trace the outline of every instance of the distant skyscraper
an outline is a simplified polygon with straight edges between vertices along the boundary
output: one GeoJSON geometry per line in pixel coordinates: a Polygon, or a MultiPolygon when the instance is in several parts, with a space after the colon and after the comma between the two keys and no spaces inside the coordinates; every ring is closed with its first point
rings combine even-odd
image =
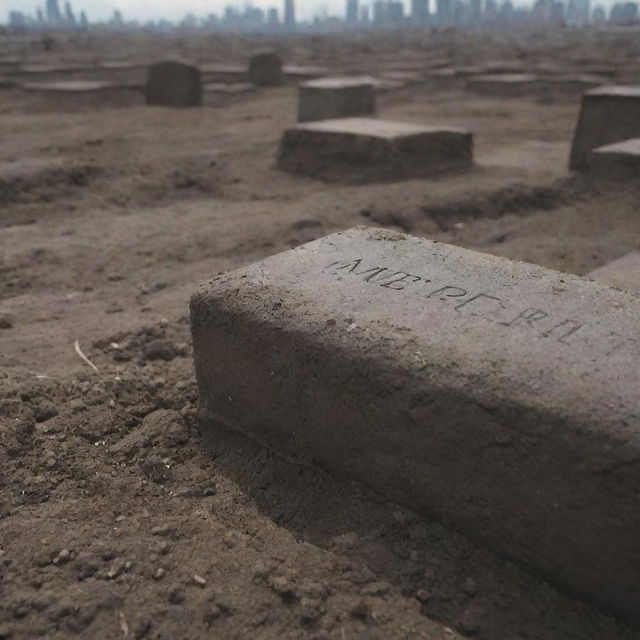
{"type": "Polygon", "coordinates": [[[438,21],[442,23],[446,23],[450,21],[452,17],[452,4],[451,0],[437,0],[437,11],[438,21]]]}
{"type": "Polygon", "coordinates": [[[358,0],[347,0],[346,15],[346,19],[347,23],[351,24],[355,24],[358,22],[358,18],[359,4],[358,0]]]}
{"type": "Polygon", "coordinates": [[[295,8],[294,0],[285,0],[285,10],[284,23],[287,28],[295,28],[296,25],[295,8]]]}
{"type": "Polygon", "coordinates": [[[268,11],[267,17],[267,21],[268,25],[274,27],[278,25],[279,21],[278,12],[276,8],[270,8],[268,11]]]}
{"type": "Polygon", "coordinates": [[[65,21],[68,25],[75,26],[76,24],[76,19],[70,2],[66,2],[65,7],[65,21]]]}
{"type": "Polygon", "coordinates": [[[415,23],[424,23],[428,21],[429,13],[429,9],[428,0],[412,0],[411,4],[412,10],[412,21],[415,23]]]}
{"type": "Polygon", "coordinates": [[[48,23],[53,24],[59,24],[62,20],[61,12],[59,7],[58,0],[46,0],[46,18],[48,23]]]}

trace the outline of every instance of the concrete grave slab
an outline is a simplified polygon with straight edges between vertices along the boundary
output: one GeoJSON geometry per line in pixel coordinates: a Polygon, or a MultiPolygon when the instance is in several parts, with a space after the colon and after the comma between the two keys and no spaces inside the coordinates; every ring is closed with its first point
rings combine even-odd
{"type": "Polygon", "coordinates": [[[216,83],[228,83],[232,84],[247,83],[249,78],[249,72],[246,65],[234,64],[207,63],[199,65],[202,77],[203,83],[207,84],[216,83]]]}
{"type": "Polygon", "coordinates": [[[529,94],[533,91],[539,89],[540,85],[539,78],[533,74],[523,74],[505,73],[503,74],[489,74],[476,76],[468,78],[466,83],[468,88],[473,91],[485,95],[504,97],[518,97],[529,94]]]}
{"type": "Polygon", "coordinates": [[[640,296],[582,278],[381,229],[357,228],[324,238],[214,279],[200,287],[191,299],[191,320],[203,426],[235,428],[279,452],[365,483],[391,499],[425,513],[434,513],[503,554],[535,569],[552,581],[612,609],[634,624],[640,624],[640,391],[640,296]]]}
{"type": "Polygon", "coordinates": [[[26,91],[36,91],[57,93],[82,93],[93,92],[116,88],[119,86],[114,83],[101,81],[73,80],[67,81],[36,82],[23,83],[19,86],[26,91]]]}
{"type": "Polygon", "coordinates": [[[383,181],[429,176],[446,171],[457,170],[469,167],[472,162],[473,135],[469,132],[453,128],[410,124],[364,118],[346,118],[299,124],[285,131],[281,142],[278,159],[279,166],[289,172],[340,182],[360,182],[383,181]]]}
{"type": "Polygon", "coordinates": [[[600,147],[590,151],[587,156],[586,165],[589,172],[595,177],[610,178],[624,180],[636,179],[640,177],[640,137],[600,147]]]}
{"type": "Polygon", "coordinates": [[[294,81],[299,81],[312,80],[326,76],[331,72],[327,68],[318,66],[306,65],[284,65],[283,70],[284,76],[288,79],[294,81]]]}
{"type": "Polygon", "coordinates": [[[640,291],[640,251],[632,251],[613,261],[589,273],[587,277],[611,286],[636,291],[640,291]]]}
{"type": "Polygon", "coordinates": [[[149,66],[146,88],[146,104],[170,107],[185,107],[200,106],[202,102],[202,84],[200,70],[196,66],[177,61],[165,61],[149,66]]]}
{"type": "Polygon", "coordinates": [[[300,84],[298,94],[298,121],[302,122],[371,115],[375,113],[376,107],[376,98],[375,93],[377,81],[373,78],[368,76],[342,77],[324,78],[300,84]]]}
{"type": "Polygon", "coordinates": [[[570,168],[576,170],[583,170],[588,168],[588,153],[593,149],[632,138],[640,137],[640,86],[605,86],[589,91],[584,94],[579,118],[574,136],[570,159],[570,168]]]}
{"type": "Polygon", "coordinates": [[[264,51],[254,54],[249,61],[249,82],[259,86],[276,86],[282,84],[284,80],[283,65],[281,58],[275,51],[264,51]]]}

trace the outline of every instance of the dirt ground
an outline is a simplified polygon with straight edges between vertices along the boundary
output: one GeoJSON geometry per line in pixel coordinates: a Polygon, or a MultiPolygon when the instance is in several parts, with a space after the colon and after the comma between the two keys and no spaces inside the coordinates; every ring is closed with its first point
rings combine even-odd
{"type": "MultiPolygon", "coordinates": [[[[434,179],[354,186],[332,184],[291,176],[274,167],[280,133],[296,119],[295,85],[246,93],[229,103],[184,110],[145,107],[140,99],[111,97],[86,103],[8,87],[0,89],[0,610],[0,640],[30,638],[180,638],[449,639],[468,636],[497,640],[630,640],[640,633],[485,549],[443,522],[387,503],[359,484],[281,459],[240,436],[220,430],[203,434],[199,431],[188,318],[188,298],[200,280],[358,223],[378,225],[583,275],[640,245],[639,188],[569,175],[566,165],[581,94],[555,87],[516,98],[475,95],[462,85],[443,87],[428,79],[428,69],[502,61],[523,66],[560,65],[573,73],[608,67],[612,81],[633,82],[640,71],[640,44],[635,32],[474,33],[450,32],[298,37],[273,41],[289,63],[322,65],[339,72],[418,71],[425,81],[389,89],[379,96],[379,116],[400,121],[461,126],[475,132],[475,167],[469,172],[434,179]],[[98,370],[85,363],[74,349],[75,341],[98,370]]],[[[45,60],[149,59],[172,52],[202,61],[238,62],[264,39],[138,36],[60,40],[45,60]]],[[[42,63],[39,41],[4,37],[0,53],[42,63]]]]}

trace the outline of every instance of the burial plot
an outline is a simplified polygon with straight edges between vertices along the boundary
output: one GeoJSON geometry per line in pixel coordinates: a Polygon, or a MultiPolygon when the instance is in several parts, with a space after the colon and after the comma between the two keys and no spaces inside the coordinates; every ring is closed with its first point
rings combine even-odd
{"type": "Polygon", "coordinates": [[[236,84],[247,83],[249,76],[248,70],[245,65],[212,63],[209,63],[200,65],[202,79],[205,84],[219,83],[236,84]]]}
{"type": "Polygon", "coordinates": [[[249,63],[249,81],[254,84],[260,86],[275,86],[283,83],[284,77],[282,61],[279,55],[272,51],[266,51],[255,54],[251,57],[249,63]]]}
{"type": "Polygon", "coordinates": [[[70,109],[75,110],[83,108],[122,106],[128,106],[141,102],[140,93],[135,86],[100,81],[80,80],[70,80],[68,81],[33,82],[19,84],[21,89],[27,92],[38,94],[46,99],[45,104],[56,109],[70,109]]]}
{"type": "Polygon", "coordinates": [[[540,83],[537,76],[530,74],[508,74],[489,74],[472,77],[467,80],[467,87],[477,93],[485,95],[501,97],[520,97],[531,93],[540,87],[540,83]]]}
{"type": "Polygon", "coordinates": [[[590,151],[587,155],[586,166],[590,174],[596,177],[627,180],[640,178],[640,138],[633,138],[625,141],[599,147],[590,151]]]}
{"type": "Polygon", "coordinates": [[[574,170],[582,170],[588,168],[588,153],[593,149],[632,138],[640,137],[640,87],[624,86],[606,86],[589,91],[583,96],[581,110],[573,141],[570,159],[570,168],[574,170]]]}
{"type": "Polygon", "coordinates": [[[363,118],[346,118],[299,124],[285,131],[280,146],[278,160],[279,166],[289,172],[341,182],[367,182],[422,177],[471,166],[473,137],[470,132],[448,127],[433,127],[363,118]]]}
{"type": "Polygon", "coordinates": [[[146,88],[146,104],[170,107],[187,107],[198,106],[202,104],[202,85],[200,72],[197,67],[177,61],[165,61],[149,66],[146,88]]]}
{"type": "Polygon", "coordinates": [[[640,327],[640,300],[636,295],[567,274],[380,229],[358,228],[324,238],[214,279],[200,287],[191,299],[191,319],[202,416],[208,423],[238,429],[275,450],[366,483],[389,498],[417,510],[437,514],[507,556],[537,569],[550,579],[640,624],[640,424],[640,327]]]}
{"type": "Polygon", "coordinates": [[[283,65],[283,73],[286,79],[296,82],[312,80],[328,75],[330,71],[326,68],[317,66],[297,65],[283,65]]]}
{"type": "Polygon", "coordinates": [[[298,122],[371,115],[375,113],[376,107],[376,79],[364,76],[362,77],[344,77],[324,78],[300,84],[298,94],[298,122]]]}
{"type": "Polygon", "coordinates": [[[204,102],[209,105],[216,106],[222,106],[237,102],[243,98],[256,92],[255,85],[248,83],[229,84],[221,83],[208,83],[203,86],[204,102]]]}
{"type": "Polygon", "coordinates": [[[625,289],[640,291],[640,251],[633,251],[589,273],[587,277],[602,283],[612,286],[625,289]]]}

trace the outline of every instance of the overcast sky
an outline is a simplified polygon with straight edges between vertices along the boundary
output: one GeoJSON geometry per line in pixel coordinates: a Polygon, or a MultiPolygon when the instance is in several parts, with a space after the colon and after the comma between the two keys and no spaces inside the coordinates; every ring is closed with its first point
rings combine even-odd
{"type": "MultiPolygon", "coordinates": [[[[126,18],[143,20],[164,18],[172,20],[179,20],[190,11],[199,17],[214,12],[220,14],[226,4],[244,5],[244,0],[70,0],[77,14],[84,9],[91,20],[102,20],[112,15],[114,9],[120,9],[126,18]]],[[[322,7],[326,7],[333,15],[343,15],[345,0],[296,0],[297,12],[300,19],[304,19],[315,13],[322,7]]],[[[31,13],[45,4],[45,0],[0,0],[0,21],[5,21],[9,10],[18,10],[31,13]]],[[[277,6],[282,14],[283,0],[252,0],[251,5],[263,7],[277,6]]],[[[63,6],[65,0],[59,0],[63,6]]]]}

